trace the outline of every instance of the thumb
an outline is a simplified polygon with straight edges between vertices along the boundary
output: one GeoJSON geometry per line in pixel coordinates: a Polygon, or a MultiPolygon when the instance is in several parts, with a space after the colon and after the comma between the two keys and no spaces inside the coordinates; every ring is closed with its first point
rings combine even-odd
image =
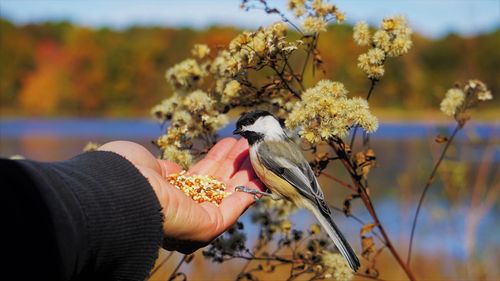
{"type": "Polygon", "coordinates": [[[166,160],[158,159],[158,163],[161,169],[161,174],[164,178],[170,174],[175,173],[182,171],[182,167],[177,164],[171,161],[166,160]]]}

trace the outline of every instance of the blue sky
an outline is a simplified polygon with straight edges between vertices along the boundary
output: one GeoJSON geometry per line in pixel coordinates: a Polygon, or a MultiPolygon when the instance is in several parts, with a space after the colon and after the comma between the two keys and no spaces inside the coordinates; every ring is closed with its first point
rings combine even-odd
{"type": "MultiPolygon", "coordinates": [[[[47,20],[70,20],[79,24],[96,27],[107,26],[115,28],[123,28],[134,24],[202,28],[216,24],[231,25],[247,28],[254,28],[279,20],[276,16],[268,16],[261,11],[245,12],[239,8],[240,0],[177,0],[144,0],[140,1],[122,0],[66,0],[0,0],[0,15],[20,23],[35,22],[47,20]]],[[[352,23],[363,19],[376,26],[383,17],[398,14],[406,15],[413,29],[428,36],[437,37],[452,31],[465,35],[472,35],[493,30],[500,27],[500,0],[342,0],[331,1],[347,14],[347,22],[352,23]]],[[[286,6],[286,0],[268,0],[271,5],[282,8],[286,6]]]]}

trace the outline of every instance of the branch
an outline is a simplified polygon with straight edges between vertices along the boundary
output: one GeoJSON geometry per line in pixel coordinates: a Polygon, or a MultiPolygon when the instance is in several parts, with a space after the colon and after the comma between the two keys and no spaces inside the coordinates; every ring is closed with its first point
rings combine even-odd
{"type": "Polygon", "coordinates": [[[173,272],[171,274],[168,279],[170,281],[170,280],[174,280],[176,276],[176,274],[179,269],[182,265],[186,259],[188,255],[184,255],[183,257],[175,268],[173,272]]]}
{"type": "Polygon", "coordinates": [[[349,184],[329,174],[325,172],[322,172],[321,174],[330,179],[351,190],[355,192],[357,192],[357,188],[356,188],[349,184]]]}
{"type": "Polygon", "coordinates": [[[457,124],[451,136],[447,142],[429,177],[421,195],[418,203],[415,215],[413,219],[408,250],[407,262],[406,263],[409,267],[411,260],[412,249],[413,243],[414,235],[417,223],[417,221],[420,211],[422,205],[426,194],[433,181],[439,166],[442,162],[446,153],[457,133],[462,127],[460,124],[457,124]]]}
{"type": "Polygon", "coordinates": [[[156,273],[169,259],[174,253],[172,250],[158,265],[154,267],[150,274],[150,276],[154,275],[154,273],[156,273]]]}
{"type": "Polygon", "coordinates": [[[351,176],[352,181],[357,188],[357,193],[358,192],[364,204],[371,216],[375,224],[379,230],[384,240],[384,244],[389,250],[400,266],[404,271],[409,279],[412,281],[416,280],[411,270],[408,265],[404,263],[401,257],[393,245],[389,237],[379,219],[372,202],[370,197],[366,190],[366,189],[360,181],[361,177],[356,174],[353,165],[342,148],[341,144],[341,140],[337,140],[329,143],[334,150],[340,158],[341,162],[347,170],[351,176]]]}

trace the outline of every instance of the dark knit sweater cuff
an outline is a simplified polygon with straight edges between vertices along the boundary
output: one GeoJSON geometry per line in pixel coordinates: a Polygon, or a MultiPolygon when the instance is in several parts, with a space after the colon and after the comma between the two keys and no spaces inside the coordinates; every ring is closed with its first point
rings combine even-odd
{"type": "Polygon", "coordinates": [[[46,178],[44,196],[54,214],[56,229],[60,223],[63,231],[59,231],[58,235],[68,234],[69,237],[57,237],[60,242],[60,250],[63,256],[69,257],[70,261],[65,261],[77,265],[75,271],[68,272],[66,276],[91,277],[96,273],[102,278],[113,280],[143,280],[147,278],[156,258],[163,236],[161,207],[155,194],[146,178],[126,159],[116,153],[99,151],[82,154],[65,162],[51,163],[42,163],[23,161],[23,166],[35,174],[39,173],[41,178],[46,178]],[[64,231],[67,227],[70,231],[64,231]]]}

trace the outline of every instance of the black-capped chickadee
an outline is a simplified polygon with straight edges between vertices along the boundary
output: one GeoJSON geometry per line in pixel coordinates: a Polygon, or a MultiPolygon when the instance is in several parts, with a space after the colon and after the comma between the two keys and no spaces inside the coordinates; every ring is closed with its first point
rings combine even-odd
{"type": "Polygon", "coordinates": [[[238,190],[254,194],[270,195],[274,199],[286,199],[292,201],[296,206],[306,208],[313,213],[348,263],[355,272],[359,268],[360,263],[356,255],[334,222],[330,210],[325,201],[323,193],[315,176],[308,162],[304,157],[298,145],[288,137],[277,119],[270,113],[266,111],[256,111],[247,113],[240,117],[236,124],[236,130],[232,133],[240,135],[248,140],[250,146],[249,155],[254,170],[260,179],[272,193],[266,193],[238,186],[238,190]]]}

